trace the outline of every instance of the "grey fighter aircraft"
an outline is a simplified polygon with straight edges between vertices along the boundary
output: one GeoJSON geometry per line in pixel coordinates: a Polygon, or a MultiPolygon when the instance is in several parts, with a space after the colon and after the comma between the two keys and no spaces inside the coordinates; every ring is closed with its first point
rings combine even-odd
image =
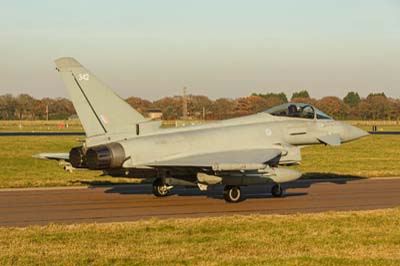
{"type": "Polygon", "coordinates": [[[292,103],[284,104],[256,114],[248,116],[181,128],[160,128],[161,122],[147,120],[73,58],[60,58],[55,61],[58,71],[61,75],[87,136],[82,146],[72,148],[69,154],[40,154],[35,157],[65,160],[74,168],[85,168],[91,170],[103,170],[105,174],[118,177],[154,178],[153,194],[158,197],[163,197],[168,195],[173,186],[195,186],[204,191],[210,186],[221,184],[225,186],[223,195],[226,202],[238,202],[241,198],[240,186],[274,183],[270,192],[277,198],[283,195],[282,183],[293,181],[301,177],[301,172],[280,166],[298,164],[301,160],[301,148],[307,145],[318,144],[337,146],[344,142],[352,141],[367,135],[365,131],[350,125],[336,121],[313,106],[302,103],[292,103]]]}

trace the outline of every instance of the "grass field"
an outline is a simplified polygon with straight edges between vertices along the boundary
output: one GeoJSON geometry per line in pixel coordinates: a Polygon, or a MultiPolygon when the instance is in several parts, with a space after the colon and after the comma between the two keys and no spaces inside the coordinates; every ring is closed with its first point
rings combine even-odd
{"type": "Polygon", "coordinates": [[[0,132],[83,132],[83,128],[78,120],[61,120],[39,121],[6,121],[2,120],[4,121],[0,121],[0,132]]]}
{"type": "MultiPolygon", "coordinates": [[[[400,131],[400,126],[392,125],[378,125],[377,127],[377,131],[400,131]]],[[[372,126],[367,126],[363,125],[358,127],[366,131],[372,131],[372,126]]]]}
{"type": "Polygon", "coordinates": [[[0,188],[13,187],[33,187],[62,186],[81,185],[96,181],[97,184],[111,182],[132,182],[128,179],[119,179],[108,177],[100,176],[102,172],[98,171],[75,171],[71,173],[64,171],[62,167],[55,161],[33,159],[31,155],[43,152],[68,152],[73,147],[80,144],[75,140],[80,137],[69,136],[67,137],[0,137],[0,188]]]}
{"type": "Polygon", "coordinates": [[[372,127],[373,125],[377,127],[377,131],[400,131],[400,122],[398,121],[346,121],[346,122],[355,126],[357,126],[367,131],[372,131],[372,127]]]}
{"type": "Polygon", "coordinates": [[[400,265],[400,209],[390,209],[373,211],[290,215],[286,216],[270,215],[234,216],[210,218],[141,221],[129,223],[68,225],[51,225],[42,227],[14,228],[0,228],[0,266],[37,265],[156,265],[336,265],[400,265]]]}
{"type": "Polygon", "coordinates": [[[348,143],[343,144],[338,147],[325,146],[321,145],[311,146],[302,149],[302,164],[296,168],[303,172],[305,178],[310,177],[330,177],[342,176],[377,177],[400,176],[400,135],[370,135],[370,136],[348,143]]]}
{"type": "MultiPolygon", "coordinates": [[[[129,179],[118,179],[102,176],[100,171],[74,171],[73,173],[65,172],[56,161],[39,160],[30,157],[34,154],[44,152],[69,152],[70,148],[80,144],[75,140],[79,137],[67,136],[69,137],[0,137],[0,188],[13,187],[69,186],[74,185],[82,185],[93,183],[98,184],[112,182],[133,182],[129,179]]],[[[303,161],[301,165],[296,167],[305,174],[303,178],[345,177],[349,176],[372,177],[400,176],[400,136],[385,136],[373,135],[360,140],[344,144],[339,147],[333,147],[320,145],[307,147],[302,150],[303,161]]]]}

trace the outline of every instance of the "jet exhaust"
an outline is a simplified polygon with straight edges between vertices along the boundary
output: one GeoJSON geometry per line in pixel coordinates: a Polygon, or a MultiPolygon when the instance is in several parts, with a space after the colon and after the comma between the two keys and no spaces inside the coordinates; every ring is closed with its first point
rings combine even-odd
{"type": "Polygon", "coordinates": [[[82,146],[80,146],[72,148],[69,154],[70,164],[71,162],[72,167],[77,168],[87,168],[86,159],[86,155],[84,151],[82,146]]]}
{"type": "Polygon", "coordinates": [[[87,167],[92,170],[100,170],[105,169],[120,168],[125,160],[125,152],[121,144],[117,143],[110,143],[110,144],[92,147],[87,150],[86,157],[87,167]]]}

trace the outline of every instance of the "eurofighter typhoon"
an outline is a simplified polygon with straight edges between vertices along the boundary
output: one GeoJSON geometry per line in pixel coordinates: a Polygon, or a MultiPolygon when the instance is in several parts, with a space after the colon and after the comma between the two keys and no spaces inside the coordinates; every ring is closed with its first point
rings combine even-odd
{"type": "Polygon", "coordinates": [[[105,174],[116,177],[153,178],[153,194],[158,197],[166,197],[174,186],[194,186],[202,190],[215,185],[224,184],[223,197],[228,202],[237,202],[241,200],[241,186],[268,184],[273,184],[270,193],[277,198],[283,195],[282,183],[293,181],[301,178],[301,172],[281,166],[298,164],[301,160],[301,148],[308,145],[321,144],[334,146],[366,136],[369,133],[350,125],[336,121],[313,106],[302,103],[292,103],[284,104],[256,114],[248,116],[181,128],[161,128],[161,121],[149,121],[106,86],[76,60],[72,58],[59,58],[55,62],[85,131],[86,138],[82,146],[72,148],[69,154],[40,154],[35,157],[51,159],[64,160],[74,168],[83,168],[91,170],[103,170],[105,174]]]}

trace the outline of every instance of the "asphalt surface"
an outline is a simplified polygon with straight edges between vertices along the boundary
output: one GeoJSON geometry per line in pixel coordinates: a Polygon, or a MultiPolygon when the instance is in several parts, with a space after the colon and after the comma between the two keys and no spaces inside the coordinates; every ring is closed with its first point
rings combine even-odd
{"type": "Polygon", "coordinates": [[[259,186],[243,187],[242,192],[244,200],[238,204],[226,203],[222,198],[222,187],[217,187],[206,192],[201,192],[197,189],[175,188],[171,196],[164,198],[157,198],[152,195],[150,185],[113,186],[105,187],[36,189],[20,189],[0,190],[0,226],[16,226],[39,225],[53,223],[66,223],[130,221],[155,217],[160,218],[215,216],[239,214],[285,214],[330,211],[365,210],[385,208],[400,206],[400,179],[351,179],[353,180],[303,181],[288,184],[284,198],[271,198],[268,186],[259,186]]]}

